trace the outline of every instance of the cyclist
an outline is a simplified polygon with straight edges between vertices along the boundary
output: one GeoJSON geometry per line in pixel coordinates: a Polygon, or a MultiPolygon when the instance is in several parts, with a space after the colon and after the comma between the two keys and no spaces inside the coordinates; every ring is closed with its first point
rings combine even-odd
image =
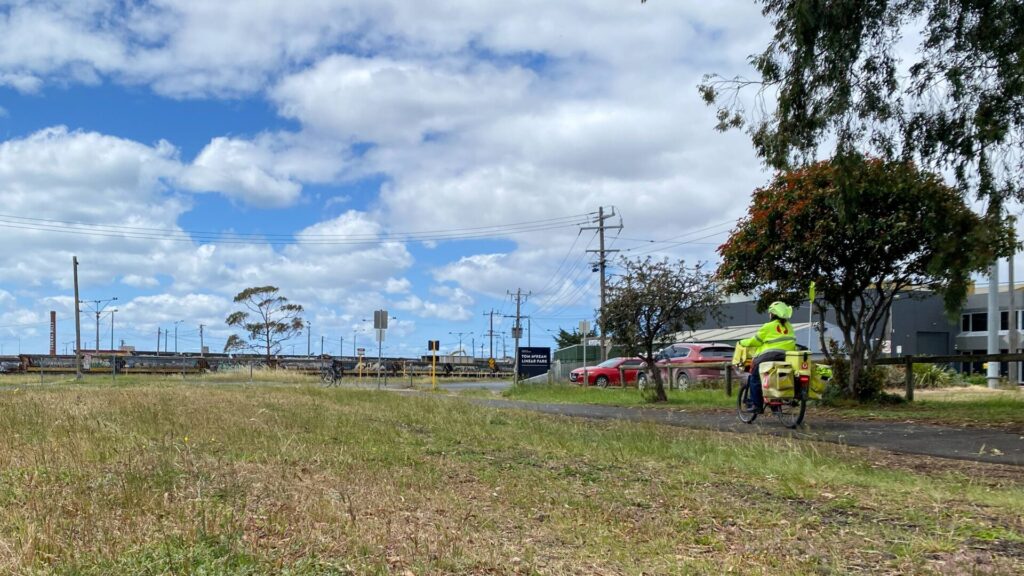
{"type": "Polygon", "coordinates": [[[771,361],[785,360],[785,352],[798,349],[793,327],[789,320],[792,315],[792,308],[781,301],[775,301],[770,304],[768,308],[770,320],[762,326],[753,337],[740,341],[737,345],[747,347],[756,347],[751,365],[750,375],[748,380],[750,393],[747,409],[754,412],[760,412],[763,408],[763,395],[759,367],[762,362],[771,361]]]}

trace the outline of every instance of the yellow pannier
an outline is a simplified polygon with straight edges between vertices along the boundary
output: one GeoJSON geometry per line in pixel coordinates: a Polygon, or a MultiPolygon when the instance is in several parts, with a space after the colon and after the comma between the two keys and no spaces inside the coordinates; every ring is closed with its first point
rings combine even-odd
{"type": "Polygon", "coordinates": [[[792,398],[794,394],[794,371],[789,362],[762,362],[759,368],[764,398],[792,398]]]}

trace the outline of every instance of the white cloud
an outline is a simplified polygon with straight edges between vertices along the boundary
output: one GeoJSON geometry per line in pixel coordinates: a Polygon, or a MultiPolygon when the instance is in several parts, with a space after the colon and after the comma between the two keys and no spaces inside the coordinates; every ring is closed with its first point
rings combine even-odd
{"type": "Polygon", "coordinates": [[[135,274],[127,274],[121,280],[121,282],[126,285],[138,288],[153,288],[159,286],[159,280],[151,276],[142,276],[135,274]]]}
{"type": "Polygon", "coordinates": [[[502,70],[486,64],[449,61],[398,61],[386,58],[358,58],[335,54],[312,68],[288,77],[273,90],[271,95],[284,116],[297,119],[311,130],[323,131],[355,141],[416,143],[426,136],[446,133],[471,124],[476,120],[515,106],[532,80],[533,73],[517,68],[502,70]]]}
{"type": "MultiPolygon", "coordinates": [[[[339,184],[370,174],[386,182],[379,197],[363,198],[364,190],[322,200],[324,210],[344,201],[351,211],[295,232],[299,243],[284,248],[231,241],[189,242],[70,236],[27,230],[0,230],[0,236],[17,254],[0,262],[0,274],[36,285],[69,286],[67,270],[73,245],[85,281],[153,291],[167,285],[166,300],[136,301],[160,310],[159,323],[177,304],[202,314],[196,298],[205,294],[221,304],[247,285],[275,283],[291,298],[310,307],[325,327],[357,322],[365,311],[390,304],[414,316],[468,319],[477,296],[503,297],[510,287],[535,291],[535,302],[549,309],[588,302],[594,277],[585,255],[591,233],[570,228],[504,236],[474,255],[472,244],[425,241],[442,262],[422,271],[438,283],[428,296],[408,278],[415,261],[404,243],[380,241],[388,232],[476,228],[579,214],[614,204],[634,238],[662,239],[740,215],[752,188],[764,179],[744,135],[713,133],[714,115],[698,100],[694,86],[703,72],[741,73],[768,32],[754,4],[737,0],[701,4],[662,2],[622,5],[595,0],[492,3],[467,0],[316,2],[226,0],[206,3],[177,0],[143,3],[86,0],[75,3],[17,3],[0,20],[0,84],[25,92],[43,91],[48,84],[111,82],[143,85],[172,97],[266,97],[295,129],[215,136],[190,163],[168,142],[145,144],[107,135],[56,128],[0,144],[0,202],[19,215],[46,198],[48,218],[176,231],[190,204],[189,191],[221,193],[248,208],[295,207],[308,184],[339,184]],[[354,143],[369,145],[365,153],[347,149],[354,143]],[[337,244],[342,235],[364,244],[337,244]]],[[[714,245],[688,244],[670,250],[689,259],[708,257],[714,245]]],[[[613,248],[625,250],[634,245],[609,239],[613,248]]],[[[204,312],[222,323],[223,310],[204,312]]]]}
{"type": "Polygon", "coordinates": [[[389,294],[400,294],[409,292],[412,286],[410,281],[405,278],[397,279],[391,278],[387,280],[385,287],[385,292],[389,294]]]}
{"type": "Polygon", "coordinates": [[[281,207],[294,204],[302,192],[302,183],[317,183],[330,181],[343,171],[346,151],[335,143],[299,134],[263,134],[252,140],[221,137],[214,138],[201,152],[181,176],[180,183],[188,189],[198,191],[216,191],[249,204],[262,207],[281,207]]]}
{"type": "Polygon", "coordinates": [[[406,298],[395,303],[394,307],[398,310],[413,313],[424,318],[436,318],[451,321],[464,321],[474,317],[474,312],[457,303],[442,303],[427,301],[415,295],[411,295],[406,298]]]}
{"type": "Polygon", "coordinates": [[[43,83],[43,80],[33,75],[16,73],[0,73],[0,86],[7,86],[23,93],[34,93],[39,91],[43,83]]]}
{"type": "Polygon", "coordinates": [[[273,175],[265,168],[272,163],[272,156],[269,151],[257,147],[251,142],[216,137],[199,155],[181,180],[186,187],[198,191],[222,191],[230,197],[238,197],[258,206],[286,206],[295,202],[301,192],[301,185],[291,180],[273,175]]]}

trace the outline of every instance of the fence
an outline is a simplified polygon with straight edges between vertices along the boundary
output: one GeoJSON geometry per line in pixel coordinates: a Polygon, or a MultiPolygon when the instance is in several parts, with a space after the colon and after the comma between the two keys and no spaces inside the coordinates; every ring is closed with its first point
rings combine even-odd
{"type": "MultiPolygon", "coordinates": [[[[943,364],[987,362],[1019,362],[1024,361],[1024,353],[1001,353],[999,354],[975,354],[932,356],[908,356],[876,359],[873,365],[896,365],[905,367],[905,397],[907,401],[914,401],[914,387],[913,364],[943,364]]],[[[728,369],[732,363],[726,362],[719,363],[692,363],[675,365],[669,369],[674,370],[689,368],[720,368],[724,373],[726,395],[732,396],[733,370],[728,369]]],[[[670,371],[670,382],[674,380],[670,371]]]]}

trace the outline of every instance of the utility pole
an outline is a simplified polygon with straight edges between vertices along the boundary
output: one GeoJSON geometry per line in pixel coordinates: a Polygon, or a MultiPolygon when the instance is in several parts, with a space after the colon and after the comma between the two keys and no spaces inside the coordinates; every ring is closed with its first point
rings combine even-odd
{"type": "MultiPolygon", "coordinates": [[[[606,268],[607,260],[606,255],[609,253],[618,252],[618,250],[610,250],[605,248],[605,231],[608,229],[622,229],[621,217],[618,225],[610,226],[605,224],[605,220],[616,216],[614,207],[611,208],[611,214],[605,215],[603,207],[599,207],[596,227],[584,227],[580,230],[598,230],[599,236],[599,250],[586,250],[586,252],[594,252],[598,253],[598,259],[596,271],[600,272],[600,301],[599,324],[604,312],[606,301],[606,268]]],[[[604,329],[602,328],[600,337],[601,357],[602,361],[607,359],[607,348],[606,337],[604,329]]]]}
{"type": "Polygon", "coordinates": [[[454,332],[450,331],[448,335],[457,335],[459,339],[459,350],[462,355],[464,355],[464,351],[462,347],[462,337],[467,334],[472,335],[473,333],[472,331],[468,332],[454,332]]]}
{"type": "Polygon", "coordinates": [[[75,351],[76,380],[82,380],[81,353],[81,340],[80,311],[79,287],[78,278],[78,264],[77,257],[73,256],[74,295],[75,299],[75,328],[76,332],[75,351]]]}
{"type": "Polygon", "coordinates": [[[110,348],[113,352],[114,348],[114,314],[119,310],[115,308],[110,311],[111,323],[111,343],[110,348]]]}
{"type": "Polygon", "coordinates": [[[343,356],[343,336],[339,336],[339,358],[343,356]]]}
{"type": "Polygon", "coordinates": [[[200,355],[203,356],[205,355],[204,332],[204,325],[200,323],[199,327],[200,343],[201,343],[200,348],[200,355]]]}
{"type": "Polygon", "coordinates": [[[99,326],[101,314],[106,307],[108,305],[112,302],[118,300],[117,296],[109,299],[103,299],[84,301],[82,303],[92,303],[92,310],[95,314],[96,329],[95,336],[95,351],[99,353],[99,326]]]}
{"type": "Polygon", "coordinates": [[[524,300],[529,297],[531,293],[523,294],[521,289],[517,289],[515,294],[509,293],[516,303],[516,307],[515,324],[512,330],[512,335],[515,343],[514,350],[516,358],[514,373],[518,382],[518,358],[519,342],[522,336],[521,317],[521,305],[524,300]]]}
{"type": "Polygon", "coordinates": [[[158,334],[156,352],[158,356],[160,352],[160,346],[162,330],[161,327],[158,327],[158,334]]]}
{"type": "Polygon", "coordinates": [[[307,334],[307,357],[311,355],[311,335],[310,322],[308,321],[306,322],[307,334]]]}
{"type": "Polygon", "coordinates": [[[489,358],[494,359],[494,339],[493,318],[496,311],[492,309],[488,312],[484,312],[484,316],[489,316],[489,328],[488,332],[489,340],[489,358]]]}
{"type": "Polygon", "coordinates": [[[324,351],[324,340],[325,338],[322,334],[321,338],[320,351],[320,355],[322,358],[324,351]]]}
{"type": "MultiPolygon", "coordinates": [[[[1018,344],[1017,329],[1017,314],[1015,302],[1014,260],[1015,254],[1012,253],[1008,259],[1008,271],[1009,291],[1008,314],[1009,318],[1008,333],[1008,350],[1011,355],[1017,353],[1018,344]]],[[[1019,384],[1019,362],[1013,361],[1008,364],[1008,368],[1009,384],[1016,389],[1019,384]]],[[[1015,241],[1016,243],[1016,218],[1011,216],[1010,219],[1010,227],[1014,231],[1015,241]]]]}

